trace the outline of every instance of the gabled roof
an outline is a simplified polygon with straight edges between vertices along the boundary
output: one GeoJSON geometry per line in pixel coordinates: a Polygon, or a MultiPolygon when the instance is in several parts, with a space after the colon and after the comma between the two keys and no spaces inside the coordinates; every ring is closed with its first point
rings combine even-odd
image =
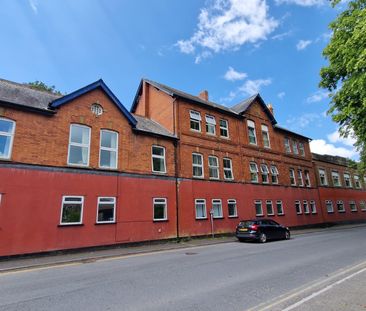
{"type": "Polygon", "coordinates": [[[303,138],[307,140],[310,140],[311,142],[312,139],[308,137],[297,133],[289,130],[280,126],[279,127],[276,123],[274,126],[274,128],[287,133],[303,138]]]}
{"type": "Polygon", "coordinates": [[[238,117],[238,115],[235,111],[230,108],[210,101],[206,101],[197,96],[192,95],[176,89],[154,81],[146,79],[142,79],[140,83],[132,105],[130,110],[132,113],[136,111],[139,96],[141,96],[143,83],[145,82],[153,86],[162,91],[170,96],[175,97],[181,98],[187,101],[206,106],[228,113],[234,116],[238,117]]]}
{"type": "Polygon", "coordinates": [[[262,107],[264,111],[267,115],[272,124],[275,125],[277,122],[265,103],[259,93],[256,94],[248,98],[237,104],[230,109],[234,110],[237,113],[241,115],[245,113],[254,102],[258,102],[262,107]]]}
{"type": "Polygon", "coordinates": [[[135,119],[137,120],[137,124],[136,125],[135,130],[141,132],[148,133],[156,135],[161,136],[177,139],[177,137],[162,126],[158,123],[150,119],[138,115],[134,115],[135,119]]]}
{"type": "Polygon", "coordinates": [[[75,91],[69,94],[55,100],[50,104],[50,107],[55,109],[73,100],[78,97],[98,88],[102,89],[127,119],[130,124],[134,127],[136,126],[137,122],[133,115],[127,110],[113,93],[107,86],[101,78],[95,82],[90,84],[75,91]]]}
{"type": "Polygon", "coordinates": [[[36,90],[25,84],[22,84],[2,79],[0,79],[0,103],[10,106],[14,106],[25,109],[50,113],[54,112],[49,108],[49,104],[53,101],[61,97],[62,96],[45,91],[36,90]]]}

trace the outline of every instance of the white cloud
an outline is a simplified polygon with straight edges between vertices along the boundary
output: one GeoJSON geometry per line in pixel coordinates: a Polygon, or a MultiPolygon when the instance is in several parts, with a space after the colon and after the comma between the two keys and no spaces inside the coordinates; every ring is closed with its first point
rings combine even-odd
{"type": "Polygon", "coordinates": [[[226,72],[224,76],[225,80],[232,81],[240,80],[244,80],[247,76],[247,74],[243,72],[239,72],[235,70],[231,67],[230,66],[227,72],[226,72]]]}
{"type": "Polygon", "coordinates": [[[325,4],[327,2],[324,0],[275,0],[276,4],[294,4],[306,7],[313,6],[320,6],[325,4]]]}
{"type": "Polygon", "coordinates": [[[329,92],[327,91],[322,90],[318,91],[309,96],[306,100],[307,103],[312,103],[319,102],[329,97],[329,92]]]}
{"type": "Polygon", "coordinates": [[[311,40],[300,40],[296,45],[297,50],[303,50],[309,46],[312,42],[311,40]]]}
{"type": "Polygon", "coordinates": [[[281,99],[283,99],[285,97],[286,93],[285,92],[281,92],[277,94],[277,97],[281,99]]]}
{"type": "Polygon", "coordinates": [[[249,95],[253,95],[259,92],[262,86],[267,86],[271,84],[272,83],[271,79],[259,79],[255,80],[247,80],[240,88],[239,86],[239,91],[245,94],[249,95]]]}
{"type": "Polygon", "coordinates": [[[36,0],[30,0],[28,1],[30,6],[35,14],[39,13],[38,12],[38,1],[36,0]]]}
{"type": "Polygon", "coordinates": [[[300,129],[305,128],[309,125],[316,121],[320,121],[318,120],[322,117],[318,114],[314,113],[306,113],[300,116],[294,117],[293,117],[287,120],[286,123],[293,129],[300,129]]]}
{"type": "Polygon", "coordinates": [[[289,36],[292,34],[292,31],[289,31],[282,33],[272,36],[272,39],[275,40],[280,40],[280,41],[289,36]]]}
{"type": "Polygon", "coordinates": [[[349,149],[342,147],[337,147],[332,144],[326,142],[325,140],[321,139],[315,139],[317,140],[312,140],[310,143],[310,147],[312,152],[320,154],[326,154],[336,156],[348,157],[349,158],[357,159],[358,155],[358,153],[354,150],[356,149],[349,149]]]}
{"type": "Polygon", "coordinates": [[[212,56],[212,53],[209,51],[203,51],[202,53],[196,56],[195,60],[195,64],[197,64],[201,62],[202,60],[212,56]]]}
{"type": "Polygon", "coordinates": [[[353,147],[356,142],[356,140],[353,136],[352,133],[346,138],[341,137],[337,129],[336,131],[332,133],[327,136],[329,141],[333,143],[340,143],[347,146],[353,147]]]}
{"type": "Polygon", "coordinates": [[[278,22],[273,18],[268,16],[268,7],[265,0],[212,0],[208,6],[202,9],[198,17],[198,23],[196,32],[188,40],[179,40],[176,44],[182,53],[190,54],[197,53],[196,62],[198,56],[198,62],[202,59],[201,54],[208,50],[217,53],[229,50],[234,50],[239,49],[244,43],[255,43],[261,40],[266,40],[268,35],[278,26],[278,22]]]}

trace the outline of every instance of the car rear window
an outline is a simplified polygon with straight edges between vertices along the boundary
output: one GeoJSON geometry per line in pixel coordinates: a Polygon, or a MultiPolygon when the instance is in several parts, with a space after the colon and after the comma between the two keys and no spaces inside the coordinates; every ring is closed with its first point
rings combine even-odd
{"type": "Polygon", "coordinates": [[[240,222],[240,226],[247,227],[249,227],[257,223],[256,221],[252,221],[248,220],[249,221],[242,221],[240,222]]]}

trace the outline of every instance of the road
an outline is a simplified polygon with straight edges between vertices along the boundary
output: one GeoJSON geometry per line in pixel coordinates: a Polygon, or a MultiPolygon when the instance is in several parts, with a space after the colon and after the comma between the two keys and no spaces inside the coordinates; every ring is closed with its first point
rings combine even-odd
{"type": "Polygon", "coordinates": [[[41,268],[0,274],[0,310],[120,310],[125,311],[134,310],[196,310],[235,310],[318,310],[320,305],[322,310],[366,310],[366,226],[342,229],[299,235],[288,241],[277,241],[264,244],[235,242],[184,249],[173,250],[100,260],[93,262],[68,264],[63,266],[41,268]]]}

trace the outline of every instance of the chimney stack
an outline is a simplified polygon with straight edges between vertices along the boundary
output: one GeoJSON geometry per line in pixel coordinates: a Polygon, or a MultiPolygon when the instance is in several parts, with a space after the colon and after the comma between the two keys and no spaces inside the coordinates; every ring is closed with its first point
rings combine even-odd
{"type": "Polygon", "coordinates": [[[200,98],[206,101],[208,101],[208,91],[206,90],[204,90],[200,92],[199,95],[200,98]]]}
{"type": "Polygon", "coordinates": [[[272,104],[268,104],[267,106],[272,115],[274,116],[274,110],[272,104]]]}

